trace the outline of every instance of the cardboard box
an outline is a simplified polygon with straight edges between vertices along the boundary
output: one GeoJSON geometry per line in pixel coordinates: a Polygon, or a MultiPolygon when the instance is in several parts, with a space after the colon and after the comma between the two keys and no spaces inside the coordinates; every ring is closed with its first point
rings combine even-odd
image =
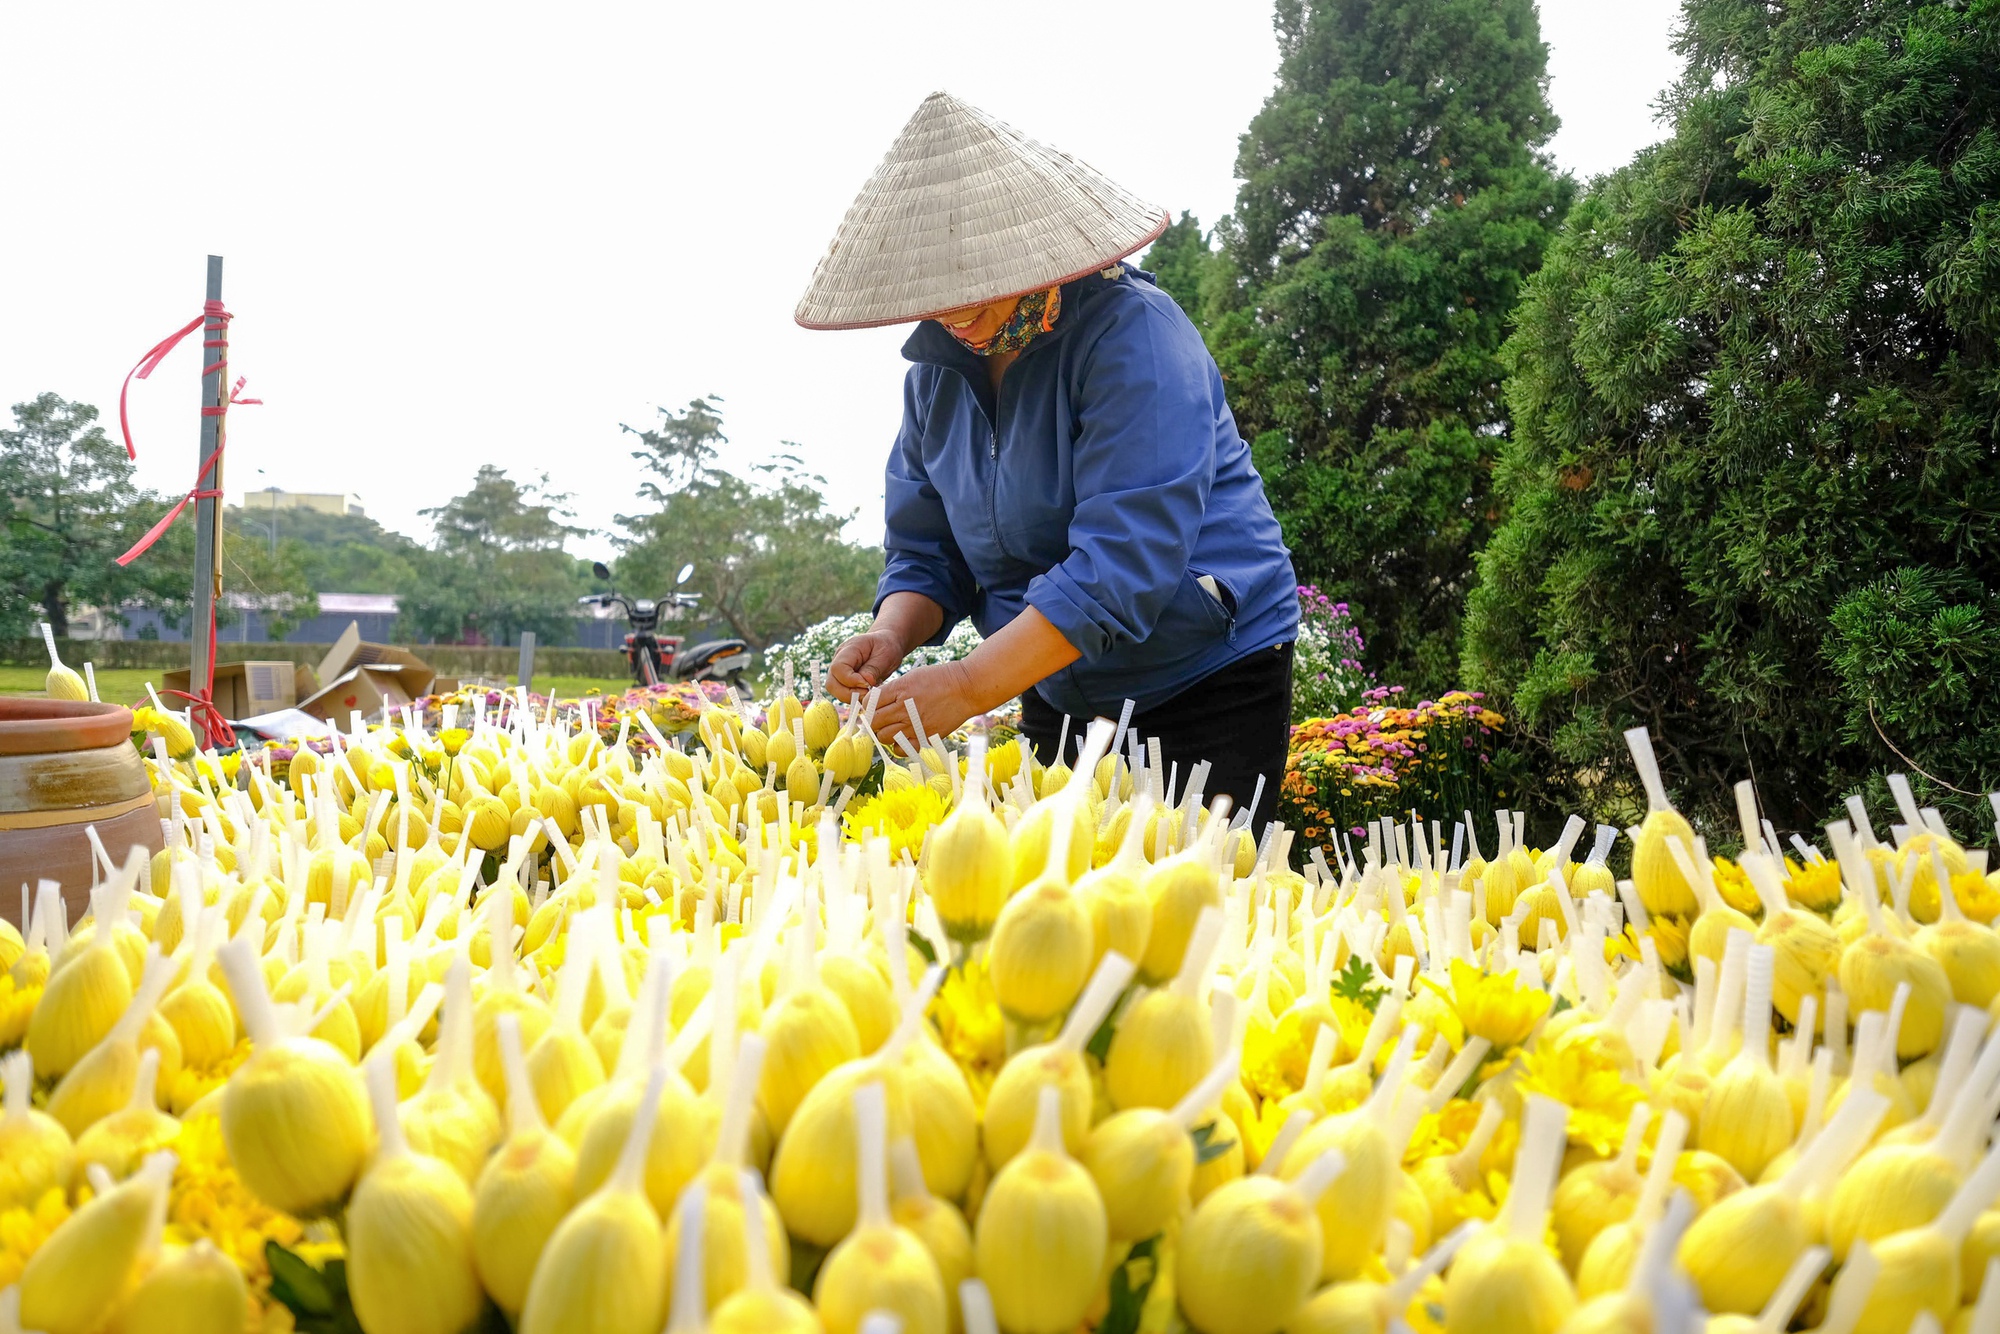
{"type": "MultiPolygon", "coordinates": [[[[226,719],[235,720],[293,707],[303,695],[312,694],[315,684],[311,669],[282,660],[253,660],[217,664],[214,670],[214,702],[226,719]]],[[[165,672],[161,683],[163,689],[187,692],[190,688],[191,672],[187,670],[165,672]]]]}
{"type": "Polygon", "coordinates": [[[409,650],[360,640],[357,622],[351,622],[318,665],[316,675],[324,688],[349,671],[360,666],[393,667],[404,692],[413,698],[427,692],[437,673],[423,660],[409,650]]]}
{"type": "Polygon", "coordinates": [[[385,709],[393,712],[429,690],[437,674],[426,662],[407,650],[360,640],[358,624],[352,621],[319,664],[315,675],[321,684],[317,691],[297,704],[301,711],[344,727],[351,711],[358,710],[369,720],[380,720],[385,709]]]}
{"type": "Polygon", "coordinates": [[[380,721],[411,702],[414,697],[402,686],[402,669],[392,664],[364,664],[344,673],[297,706],[300,711],[345,729],[351,713],[358,710],[367,721],[380,721]]]}

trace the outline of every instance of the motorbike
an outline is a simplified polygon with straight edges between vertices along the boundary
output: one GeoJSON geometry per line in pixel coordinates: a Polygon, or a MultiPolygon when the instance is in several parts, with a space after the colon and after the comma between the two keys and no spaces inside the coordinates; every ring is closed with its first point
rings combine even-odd
{"type": "MultiPolygon", "coordinates": [[[[661,599],[630,598],[616,591],[579,598],[579,606],[622,607],[632,631],[624,636],[624,650],[636,684],[654,685],[673,680],[717,680],[747,698],[749,692],[741,677],[752,661],[750,648],[743,639],[722,639],[686,646],[683,636],[656,632],[663,613],[673,613],[669,619],[700,603],[700,594],[681,591],[695,569],[690,563],[679,570],[674,590],[661,599]]],[[[612,583],[611,572],[603,562],[593,563],[593,573],[601,582],[612,583]]]]}

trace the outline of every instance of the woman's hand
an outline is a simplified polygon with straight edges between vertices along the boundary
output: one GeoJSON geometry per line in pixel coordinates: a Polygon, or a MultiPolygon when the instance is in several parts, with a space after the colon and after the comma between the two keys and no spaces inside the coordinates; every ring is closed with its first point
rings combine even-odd
{"type": "MultiPolygon", "coordinates": [[[[881,691],[874,717],[874,729],[879,739],[894,747],[898,734],[912,734],[907,701],[914,701],[925,732],[945,737],[987,707],[975,697],[974,683],[965,661],[953,661],[918,667],[889,682],[881,691]]],[[[926,739],[912,735],[912,742],[921,747],[926,739]]]]}
{"type": "MultiPolygon", "coordinates": [[[[1039,611],[1031,606],[985,641],[967,658],[914,669],[888,683],[882,690],[874,717],[877,736],[891,743],[898,734],[911,731],[905,700],[915,700],[924,730],[935,735],[948,735],[970,718],[996,708],[1078,659],[1079,653],[1039,611]]],[[[924,738],[913,738],[920,746],[924,738]]]]}
{"type": "Polygon", "coordinates": [[[943,609],[929,598],[908,589],[889,594],[878,607],[872,629],[846,641],[834,656],[828,672],[828,687],[836,696],[852,702],[888,679],[899,667],[913,645],[925,643],[943,624],[943,609]]]}
{"type": "Polygon", "coordinates": [[[830,691],[838,697],[852,702],[889,678],[901,664],[907,654],[901,637],[890,631],[877,628],[852,637],[837,650],[829,667],[828,680],[830,691]]]}

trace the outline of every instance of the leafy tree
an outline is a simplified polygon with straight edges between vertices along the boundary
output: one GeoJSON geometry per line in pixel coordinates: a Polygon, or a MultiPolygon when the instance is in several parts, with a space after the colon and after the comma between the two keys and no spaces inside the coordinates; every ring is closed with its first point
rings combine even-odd
{"type": "Polygon", "coordinates": [[[402,630],[424,641],[507,643],[529,629],[546,642],[559,642],[572,626],[576,598],[586,590],[579,562],[564,551],[563,542],[589,531],[565,523],[570,496],[550,490],[546,474],[533,483],[521,484],[493,465],[481,465],[470,489],[440,507],[419,511],[434,522],[435,536],[431,549],[413,553],[414,582],[403,591],[399,614],[402,630]]]}
{"type": "MultiPolygon", "coordinates": [[[[318,602],[309,567],[309,551],[302,542],[283,539],[273,551],[265,534],[233,526],[224,514],[222,572],[225,597],[216,607],[218,634],[243,620],[235,598],[250,598],[263,622],[263,634],[280,641],[296,626],[318,614],[318,602]]],[[[155,608],[177,623],[183,634],[192,633],[195,526],[191,506],[134,567],[144,563],[154,576],[156,586],[132,600],[155,608]]],[[[165,507],[157,503],[139,508],[148,520],[156,519],[165,507]]]]}
{"type": "Polygon", "coordinates": [[[828,616],[869,606],[880,569],[880,554],[845,540],[841,531],[854,515],[831,512],[825,507],[822,478],[809,474],[795,455],[784,454],[753,469],[760,480],[746,479],[719,466],[719,447],[726,443],[717,398],[695,398],[682,413],[661,409],[659,424],[646,430],[624,427],[643,443],[633,454],[654,475],[640,487],[640,495],[658,507],[650,512],[619,516],[624,554],[619,563],[620,582],[633,591],[667,589],[681,563],[696,566],[688,588],[703,595],[703,612],[725,620],[734,634],[756,647],[794,635],[828,616]]]}
{"type": "Polygon", "coordinates": [[[405,593],[418,583],[414,564],[421,556],[420,544],[362,514],[330,514],[304,509],[271,510],[257,504],[253,492],[251,503],[244,508],[230,507],[226,513],[226,526],[269,541],[270,528],[275,527],[279,541],[295,540],[301,545],[306,584],[320,592],[374,593],[405,593]]]}
{"type": "Polygon", "coordinates": [[[47,620],[59,637],[67,634],[71,611],[87,605],[115,608],[129,599],[169,602],[188,597],[192,569],[148,556],[123,569],[114,562],[163,512],[158,498],[133,486],[133,466],[122,447],[96,425],[97,409],[46,392],[32,401],[14,405],[14,429],[0,431],[0,636],[30,635],[36,621],[47,620]]]}
{"type": "Polygon", "coordinates": [[[1239,420],[1285,530],[1301,579],[1355,606],[1379,668],[1419,689],[1443,689],[1456,670],[1458,622],[1478,551],[1496,517],[1488,473],[1508,428],[1498,353],[1523,280],[1537,268],[1573,193],[1540,150],[1558,124],[1546,101],[1546,52],[1532,0],[1278,0],[1275,18],[1281,57],[1277,87],[1240,142],[1237,213],[1219,229],[1237,284],[1218,282],[1182,236],[1169,249],[1170,290],[1187,302],[1188,275],[1239,420]]]}
{"type": "Polygon", "coordinates": [[[1691,812],[1719,833],[1731,827],[1727,784],[1753,776],[1780,825],[1812,827],[1874,769],[1908,769],[1926,796],[1986,823],[1971,793],[2000,785],[2000,628],[2000,472],[1995,466],[2000,380],[2000,0],[1828,0],[1771,7],[1760,0],[1697,0],[1687,5],[1679,45],[1687,70],[1667,99],[1674,135],[1592,189],[1530,284],[1511,343],[1513,436],[1501,460],[1499,490],[1510,511],[1483,554],[1467,625],[1464,665],[1472,683],[1497,693],[1537,750],[1551,795],[1608,813],[1634,804],[1618,733],[1634,723],[1650,726],[1671,781],[1717,804],[1691,812]]]}
{"type": "Polygon", "coordinates": [[[1208,312],[1222,302],[1233,273],[1224,257],[1215,250],[1213,234],[1203,232],[1194,214],[1185,211],[1151,245],[1140,264],[1154,275],[1157,282],[1199,325],[1207,319],[1208,312]]]}

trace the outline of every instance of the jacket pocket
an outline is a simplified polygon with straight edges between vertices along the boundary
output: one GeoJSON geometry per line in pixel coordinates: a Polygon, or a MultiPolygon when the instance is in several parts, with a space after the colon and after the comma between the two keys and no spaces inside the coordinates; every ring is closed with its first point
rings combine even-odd
{"type": "Polygon", "coordinates": [[[1187,572],[1192,576],[1198,589],[1220,615],[1223,628],[1230,638],[1234,638],[1236,617],[1240,607],[1239,599],[1230,585],[1214,575],[1191,569],[1187,572]]]}
{"type": "Polygon", "coordinates": [[[1154,639],[1201,641],[1223,636],[1233,629],[1232,613],[1225,598],[1232,596],[1218,581],[1217,592],[1211,593],[1202,581],[1202,572],[1186,569],[1171,600],[1155,626],[1154,639]]]}

